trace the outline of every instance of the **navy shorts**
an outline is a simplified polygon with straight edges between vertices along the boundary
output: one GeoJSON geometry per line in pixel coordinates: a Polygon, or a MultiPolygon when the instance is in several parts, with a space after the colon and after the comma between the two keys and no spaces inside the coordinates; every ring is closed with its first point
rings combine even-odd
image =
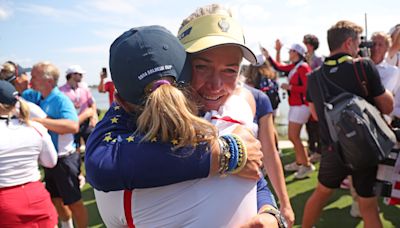
{"type": "Polygon", "coordinates": [[[322,147],[322,155],[321,159],[319,172],[318,177],[319,182],[326,187],[333,189],[339,188],[341,183],[348,175],[352,176],[353,185],[358,195],[366,198],[375,196],[373,189],[376,181],[377,166],[371,167],[371,168],[354,171],[345,166],[338,152],[334,151],[329,151],[327,147],[322,147]]]}
{"type": "Polygon", "coordinates": [[[46,184],[46,188],[49,192],[52,198],[62,198],[65,205],[68,205],[76,202],[81,199],[81,193],[79,185],[79,178],[81,161],[79,153],[76,152],[72,154],[65,157],[59,158],[57,164],[54,168],[49,169],[45,167],[45,176],[44,180],[46,184]]]}

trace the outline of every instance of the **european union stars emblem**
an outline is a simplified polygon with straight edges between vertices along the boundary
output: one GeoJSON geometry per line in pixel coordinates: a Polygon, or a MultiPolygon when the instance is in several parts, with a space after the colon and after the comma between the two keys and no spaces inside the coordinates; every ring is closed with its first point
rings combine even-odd
{"type": "MultiPolygon", "coordinates": [[[[107,143],[114,143],[118,141],[118,142],[131,143],[137,143],[141,142],[141,136],[138,136],[134,134],[127,135],[129,136],[115,135],[113,136],[111,132],[109,132],[104,135],[103,141],[107,143]]],[[[169,142],[174,146],[175,146],[179,144],[179,140],[175,139],[173,139],[169,142]]],[[[158,138],[157,137],[153,137],[149,142],[151,143],[155,143],[159,142],[158,138]]]]}
{"type": "MultiPolygon", "coordinates": [[[[141,142],[142,136],[138,135],[136,135],[133,133],[129,134],[129,132],[125,132],[128,134],[112,134],[112,132],[107,132],[104,136],[103,140],[101,141],[108,143],[114,143],[118,142],[123,143],[137,143],[141,142]]],[[[113,107],[113,114],[115,114],[116,115],[109,119],[111,123],[111,125],[114,125],[123,124],[124,120],[122,118],[120,122],[121,115],[120,111],[122,111],[121,106],[117,105],[113,107]]],[[[171,145],[175,146],[179,144],[179,140],[177,139],[173,139],[169,141],[171,145]]],[[[150,143],[155,143],[159,142],[158,138],[157,137],[153,137],[149,142],[150,143]]]]}

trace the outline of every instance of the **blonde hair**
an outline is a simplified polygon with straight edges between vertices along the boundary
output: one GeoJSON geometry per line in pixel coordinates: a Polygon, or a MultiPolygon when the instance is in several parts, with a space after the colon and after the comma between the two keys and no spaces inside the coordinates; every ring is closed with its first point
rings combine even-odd
{"type": "Polygon", "coordinates": [[[390,35],[386,34],[388,33],[382,32],[374,32],[371,37],[371,40],[374,40],[374,38],[379,37],[383,37],[388,48],[391,46],[392,41],[390,35]]]}
{"type": "Polygon", "coordinates": [[[230,9],[228,9],[223,6],[219,4],[211,4],[201,7],[197,8],[193,13],[182,21],[181,26],[179,29],[179,30],[193,20],[202,16],[214,14],[218,14],[225,15],[231,17],[232,17],[232,13],[230,9]]]}
{"type": "Polygon", "coordinates": [[[258,78],[257,80],[258,72],[258,67],[255,66],[250,64],[250,65],[247,66],[246,69],[243,74],[245,79],[245,83],[253,87],[254,87],[258,86],[259,82],[258,78]]]}
{"type": "Polygon", "coordinates": [[[40,69],[40,70],[42,74],[41,76],[48,79],[52,79],[54,82],[53,87],[57,86],[58,81],[60,73],[59,72],[59,71],[55,65],[47,61],[42,61],[44,62],[40,62],[34,65],[33,68],[35,68],[40,69]]]}
{"type": "Polygon", "coordinates": [[[172,142],[172,140],[176,140],[173,144],[177,148],[189,145],[195,145],[200,142],[210,142],[217,137],[217,130],[212,124],[196,115],[197,111],[197,107],[188,99],[186,93],[185,93],[174,86],[169,84],[165,84],[160,86],[148,95],[144,108],[137,120],[137,132],[144,134],[143,140],[151,140],[156,137],[163,142],[172,142]]]}
{"type": "Polygon", "coordinates": [[[6,113],[10,118],[12,112],[17,105],[15,105],[18,104],[19,104],[19,111],[17,116],[20,121],[28,125],[29,125],[30,111],[29,107],[26,102],[21,99],[19,99],[17,103],[15,104],[13,105],[4,104],[0,103],[0,113],[6,113]]]}
{"type": "Polygon", "coordinates": [[[276,78],[276,72],[271,68],[273,67],[266,62],[259,66],[255,66],[250,64],[247,68],[244,73],[245,81],[245,83],[254,87],[258,87],[260,83],[261,79],[261,77],[264,77],[275,80],[276,78]],[[259,72],[263,70],[263,73],[259,72]]]}

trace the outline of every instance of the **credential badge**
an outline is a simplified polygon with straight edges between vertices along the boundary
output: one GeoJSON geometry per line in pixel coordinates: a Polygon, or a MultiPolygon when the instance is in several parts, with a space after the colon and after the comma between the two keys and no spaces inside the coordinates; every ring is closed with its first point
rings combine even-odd
{"type": "Polygon", "coordinates": [[[220,28],[222,32],[226,32],[228,31],[230,26],[228,22],[224,19],[221,19],[218,23],[218,25],[220,28]]]}

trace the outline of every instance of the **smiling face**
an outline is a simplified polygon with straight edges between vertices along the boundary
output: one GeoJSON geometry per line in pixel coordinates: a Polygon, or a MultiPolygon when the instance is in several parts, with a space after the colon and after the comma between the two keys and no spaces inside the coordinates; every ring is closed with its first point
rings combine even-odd
{"type": "Polygon", "coordinates": [[[222,106],[233,92],[236,87],[236,83],[243,55],[241,49],[236,46],[230,46],[226,45],[213,48],[192,55],[192,80],[191,84],[194,91],[194,96],[202,107],[204,111],[214,110],[218,110],[220,106],[222,106]]]}

